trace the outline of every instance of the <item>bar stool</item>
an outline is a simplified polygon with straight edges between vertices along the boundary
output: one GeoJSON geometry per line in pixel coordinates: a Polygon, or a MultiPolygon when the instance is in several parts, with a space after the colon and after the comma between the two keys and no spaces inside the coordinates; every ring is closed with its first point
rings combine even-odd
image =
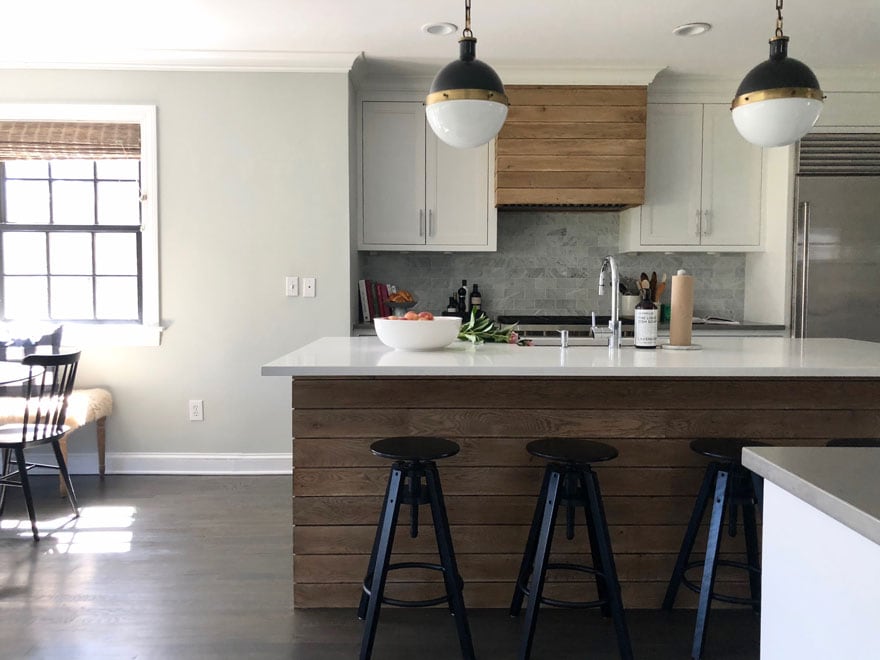
{"type": "Polygon", "coordinates": [[[453,456],[460,451],[459,445],[444,438],[430,437],[390,437],[375,442],[370,446],[373,454],[393,461],[358,610],[358,617],[366,622],[361,646],[360,659],[367,660],[371,657],[381,605],[386,604],[404,607],[427,607],[446,602],[455,619],[462,655],[467,660],[474,660],[474,652],[462,594],[463,582],[457,569],[446,510],[435,460],[453,456]],[[419,506],[429,504],[440,557],[440,564],[417,562],[389,563],[401,503],[410,505],[410,534],[413,539],[418,536],[419,506]],[[384,589],[389,570],[417,568],[441,571],[445,585],[445,595],[420,601],[408,601],[384,597],[384,589]]]}
{"type": "Polygon", "coordinates": [[[876,448],[880,447],[880,439],[874,438],[851,438],[849,439],[832,439],[827,441],[826,446],[831,447],[844,447],[867,448],[876,448]]]}
{"type": "Polygon", "coordinates": [[[756,504],[759,500],[760,486],[754,483],[752,473],[742,466],[741,457],[743,447],[771,446],[766,443],[741,439],[700,439],[690,442],[692,451],[715,460],[708,464],[662,606],[666,611],[672,608],[680,585],[684,584],[689,589],[699,594],[697,616],[692,649],[692,659],[697,660],[701,657],[707,634],[707,621],[712,599],[730,603],[751,605],[756,614],[760,612],[760,569],[756,520],[756,504]],[[734,567],[747,570],[751,597],[745,598],[716,593],[714,587],[718,565],[734,567]],[[742,510],[742,523],[745,535],[747,563],[718,559],[725,508],[727,512],[728,533],[732,537],[736,535],[738,520],[738,510],[742,510]],[[714,496],[705,559],[698,561],[689,561],[707,504],[714,496]],[[702,583],[698,585],[687,578],[686,571],[703,565],[702,583]]]}
{"type": "Polygon", "coordinates": [[[619,454],[614,447],[600,442],[570,438],[546,438],[530,442],[526,449],[531,455],[548,461],[515,588],[509,612],[512,617],[520,613],[524,597],[528,596],[525,626],[519,654],[520,660],[529,659],[540,604],[571,608],[600,607],[603,615],[613,618],[621,658],[631,660],[632,653],[606,519],[597,477],[590,464],[614,459],[619,454]],[[548,562],[557,513],[561,504],[565,506],[567,540],[574,539],[575,507],[584,506],[593,566],[548,562]],[[577,602],[546,598],[542,594],[548,569],[570,570],[594,574],[599,598],[593,601],[577,602]]]}

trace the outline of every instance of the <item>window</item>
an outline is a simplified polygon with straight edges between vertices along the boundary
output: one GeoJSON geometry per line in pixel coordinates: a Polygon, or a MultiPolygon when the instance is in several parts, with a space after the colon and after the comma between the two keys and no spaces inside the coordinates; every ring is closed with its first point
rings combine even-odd
{"type": "Polygon", "coordinates": [[[148,106],[30,106],[0,105],[0,317],[5,321],[49,321],[65,324],[65,343],[89,344],[88,335],[97,343],[158,344],[159,333],[158,294],[158,252],[155,189],[155,108],[148,106]]]}

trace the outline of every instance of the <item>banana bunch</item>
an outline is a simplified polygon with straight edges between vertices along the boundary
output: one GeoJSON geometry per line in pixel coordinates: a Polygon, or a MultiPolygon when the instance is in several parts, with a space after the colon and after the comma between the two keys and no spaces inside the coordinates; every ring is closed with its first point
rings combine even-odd
{"type": "Polygon", "coordinates": [[[523,345],[527,344],[526,340],[521,340],[516,332],[517,324],[505,325],[498,325],[484,313],[472,309],[470,319],[462,324],[458,335],[458,339],[471,342],[476,345],[486,342],[493,343],[507,343],[523,345]]]}

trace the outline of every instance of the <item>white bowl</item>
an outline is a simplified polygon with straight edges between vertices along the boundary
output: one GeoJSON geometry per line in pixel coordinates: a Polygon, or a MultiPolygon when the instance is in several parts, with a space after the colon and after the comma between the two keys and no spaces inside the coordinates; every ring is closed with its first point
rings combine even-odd
{"type": "Polygon", "coordinates": [[[439,349],[448,345],[456,339],[462,322],[460,317],[452,317],[438,316],[431,320],[413,320],[380,318],[374,319],[374,325],[378,338],[383,344],[396,349],[413,351],[439,349]]]}

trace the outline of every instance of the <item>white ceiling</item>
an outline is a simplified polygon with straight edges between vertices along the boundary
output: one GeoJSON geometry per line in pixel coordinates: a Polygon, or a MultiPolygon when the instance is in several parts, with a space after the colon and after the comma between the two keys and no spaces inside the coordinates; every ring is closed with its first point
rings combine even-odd
{"type": "MultiPolygon", "coordinates": [[[[465,0],[151,0],[137,4],[123,0],[22,0],[4,3],[0,28],[0,67],[194,68],[347,69],[360,52],[368,63],[415,63],[429,70],[457,57],[457,34],[435,38],[420,31],[422,24],[447,20],[463,28],[465,0]]],[[[472,0],[472,28],[478,40],[478,57],[495,67],[667,68],[681,73],[740,76],[767,56],[767,42],[775,27],[775,0],[472,0]],[[708,34],[690,38],[673,37],[672,27],[690,21],[705,21],[715,26],[708,34]]],[[[784,7],[785,31],[791,38],[789,54],[811,66],[821,77],[822,70],[880,71],[880,0],[790,0],[784,7]]]]}

